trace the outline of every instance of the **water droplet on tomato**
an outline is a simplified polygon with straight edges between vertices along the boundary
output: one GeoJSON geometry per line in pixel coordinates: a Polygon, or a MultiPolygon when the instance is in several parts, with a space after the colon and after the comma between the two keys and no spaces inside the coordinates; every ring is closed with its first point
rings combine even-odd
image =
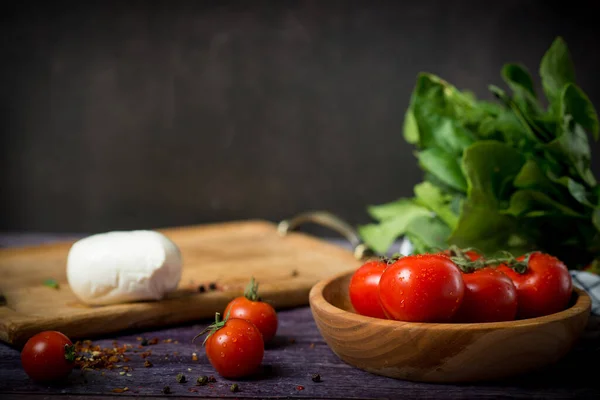
{"type": "Polygon", "coordinates": [[[231,336],[231,332],[229,331],[227,331],[226,334],[227,336],[231,336]]]}
{"type": "Polygon", "coordinates": [[[237,342],[237,338],[233,337],[235,338],[232,338],[232,340],[234,343],[237,342]]]}
{"type": "Polygon", "coordinates": [[[221,351],[220,356],[224,358],[225,356],[224,352],[222,352],[221,351]]]}
{"type": "Polygon", "coordinates": [[[226,342],[225,344],[224,342],[222,345],[223,348],[226,348],[227,346],[226,342]]]}

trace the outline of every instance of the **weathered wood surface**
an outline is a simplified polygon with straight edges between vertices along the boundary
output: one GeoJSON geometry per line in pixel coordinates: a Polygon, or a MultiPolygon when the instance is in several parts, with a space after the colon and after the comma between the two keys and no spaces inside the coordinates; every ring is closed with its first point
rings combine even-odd
{"type": "Polygon", "coordinates": [[[151,301],[95,307],[86,306],[78,301],[68,284],[66,277],[66,261],[72,241],[47,245],[0,249],[0,291],[6,299],[6,305],[0,305],[0,340],[19,346],[40,330],[59,330],[73,339],[112,334],[128,329],[154,329],[158,327],[172,326],[214,316],[215,310],[222,310],[231,299],[242,294],[252,274],[260,284],[261,296],[277,309],[308,305],[308,291],[320,280],[337,273],[356,269],[360,265],[351,252],[315,237],[298,232],[292,232],[283,237],[278,233],[276,225],[270,222],[254,220],[169,228],[160,230],[175,243],[181,251],[183,262],[181,281],[177,290],[159,302],[151,301]],[[215,281],[218,290],[199,293],[197,286],[215,281]],[[46,278],[55,278],[60,284],[60,291],[46,287],[43,283],[46,278]]]}
{"type": "Polygon", "coordinates": [[[279,312],[280,325],[275,343],[265,352],[264,369],[255,379],[237,381],[241,392],[231,393],[228,389],[232,382],[218,377],[204,356],[203,351],[190,343],[191,338],[209,323],[206,319],[195,324],[155,331],[129,332],[104,338],[98,344],[111,345],[114,339],[121,344],[128,343],[136,345],[138,336],[178,340],[179,344],[165,343],[151,346],[153,367],[144,369],[142,357],[134,356],[129,364],[134,368],[131,377],[114,372],[89,372],[82,376],[76,371],[66,386],[52,387],[33,384],[21,369],[18,351],[4,344],[0,344],[0,398],[5,399],[47,398],[74,399],[113,399],[118,396],[161,397],[161,389],[168,384],[174,393],[164,398],[188,397],[197,398],[207,397],[258,398],[323,398],[327,399],[350,398],[387,398],[391,399],[408,398],[542,398],[546,399],[583,398],[600,398],[600,387],[597,380],[597,370],[593,363],[590,368],[583,365],[590,360],[594,361],[600,359],[600,351],[597,335],[585,335],[570,353],[558,363],[541,371],[505,381],[475,384],[438,384],[416,383],[377,376],[349,366],[335,356],[319,334],[308,306],[279,312]],[[215,374],[218,381],[211,386],[197,387],[193,383],[198,376],[215,374]],[[179,384],[174,378],[180,371],[188,377],[189,383],[179,384]],[[131,390],[122,394],[113,394],[111,389],[128,386],[131,390]],[[311,373],[319,373],[324,381],[316,384],[311,381],[311,373]],[[199,355],[198,361],[192,361],[191,355],[195,350],[199,355]],[[197,389],[197,393],[188,390],[197,389]]]}

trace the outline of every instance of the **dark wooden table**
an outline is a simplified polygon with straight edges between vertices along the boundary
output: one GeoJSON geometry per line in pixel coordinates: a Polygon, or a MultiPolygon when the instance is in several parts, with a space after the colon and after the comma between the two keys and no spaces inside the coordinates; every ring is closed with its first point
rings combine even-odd
{"type": "MultiPolygon", "coordinates": [[[[280,324],[276,340],[266,349],[262,371],[253,379],[232,381],[220,378],[209,364],[201,347],[191,343],[192,337],[203,329],[210,321],[199,321],[194,324],[144,332],[125,332],[117,336],[101,338],[94,341],[104,347],[112,346],[115,340],[119,345],[130,344],[136,348],[139,344],[138,337],[161,339],[159,343],[148,347],[153,353],[148,358],[154,366],[147,368],[143,366],[144,360],[139,353],[132,353],[131,361],[126,364],[133,368],[129,375],[119,373],[123,370],[74,372],[66,385],[54,387],[32,383],[23,371],[20,364],[19,351],[0,343],[0,399],[57,398],[92,399],[136,396],[142,398],[176,398],[180,397],[203,398],[303,398],[334,399],[342,398],[369,399],[430,398],[434,399],[455,398],[537,398],[548,399],[579,398],[600,399],[600,385],[598,375],[600,356],[600,341],[595,330],[587,332],[573,350],[560,362],[541,371],[505,381],[471,384],[428,384],[396,380],[370,374],[346,365],[333,354],[319,334],[308,307],[279,311],[280,324]],[[195,386],[196,378],[202,375],[214,375],[218,381],[207,386],[195,386]],[[181,372],[187,377],[188,383],[178,383],[175,376],[181,372]],[[311,380],[312,373],[321,374],[322,382],[316,383],[311,380]],[[239,393],[230,392],[230,385],[235,382],[239,385],[239,393]],[[173,393],[165,396],[160,390],[168,385],[173,393]],[[112,393],[113,389],[128,387],[125,393],[112,393]],[[192,355],[196,351],[199,360],[193,362],[192,355]]],[[[71,236],[23,235],[0,235],[0,247],[46,242],[71,236]]]]}

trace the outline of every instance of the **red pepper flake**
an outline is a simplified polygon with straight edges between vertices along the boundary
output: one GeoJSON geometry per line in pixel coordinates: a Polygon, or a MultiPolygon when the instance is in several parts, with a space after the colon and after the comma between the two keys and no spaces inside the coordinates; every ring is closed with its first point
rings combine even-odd
{"type": "Polygon", "coordinates": [[[195,387],[192,387],[188,388],[188,390],[189,392],[193,392],[198,393],[198,389],[194,388],[195,387]]]}
{"type": "Polygon", "coordinates": [[[296,389],[299,391],[304,390],[304,386],[299,385],[295,387],[297,388],[296,389]]]}
{"type": "Polygon", "coordinates": [[[178,356],[180,353],[176,351],[174,352],[173,353],[174,356],[178,356]]]}
{"type": "Polygon", "coordinates": [[[123,387],[125,388],[118,388],[112,389],[112,392],[115,393],[121,393],[129,391],[129,388],[127,387],[123,387]]]}
{"type": "Polygon", "coordinates": [[[208,382],[211,383],[212,383],[216,382],[216,378],[212,375],[211,374],[208,378],[208,382]]]}
{"type": "Polygon", "coordinates": [[[158,344],[159,340],[158,338],[154,338],[148,341],[149,346],[150,345],[154,345],[158,344]]]}
{"type": "Polygon", "coordinates": [[[146,359],[144,363],[144,367],[148,368],[153,366],[153,365],[150,361],[146,359]]]}
{"type": "Polygon", "coordinates": [[[141,342],[143,339],[142,337],[137,337],[136,340],[141,342]]]}
{"type": "Polygon", "coordinates": [[[170,339],[167,339],[163,340],[163,343],[172,343],[173,341],[173,340],[169,338],[170,339]]]}
{"type": "Polygon", "coordinates": [[[147,351],[146,351],[140,354],[140,356],[144,359],[151,355],[153,351],[149,350],[147,351]]]}

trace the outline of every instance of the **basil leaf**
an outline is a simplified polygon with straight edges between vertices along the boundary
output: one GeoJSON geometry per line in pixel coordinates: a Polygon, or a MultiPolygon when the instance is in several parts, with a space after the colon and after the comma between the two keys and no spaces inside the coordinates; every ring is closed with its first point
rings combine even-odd
{"type": "Polygon", "coordinates": [[[519,173],[526,161],[524,155],[517,150],[506,144],[495,141],[480,141],[475,143],[465,151],[462,162],[468,184],[467,196],[470,203],[497,208],[501,205],[501,200],[508,200],[512,187],[512,182],[519,173]]]}
{"type": "Polygon", "coordinates": [[[580,217],[584,218],[585,216],[570,208],[552,199],[546,194],[539,191],[526,189],[515,192],[510,199],[510,207],[502,213],[519,217],[537,217],[545,215],[563,215],[573,217],[580,217]]]}
{"type": "Polygon", "coordinates": [[[447,240],[451,233],[451,229],[441,220],[439,218],[428,216],[422,216],[412,220],[406,228],[406,236],[414,247],[413,253],[422,253],[439,251],[447,248],[447,240]]]}
{"type": "Polygon", "coordinates": [[[419,143],[420,137],[418,125],[414,114],[411,109],[408,109],[405,114],[403,130],[404,138],[407,142],[411,144],[415,144],[419,143]]]}
{"type": "Polygon", "coordinates": [[[542,109],[537,99],[532,78],[528,71],[524,66],[517,64],[505,64],[501,72],[501,75],[514,94],[515,101],[521,109],[526,110],[527,113],[534,114],[541,113],[542,109]]]}
{"type": "Polygon", "coordinates": [[[370,224],[359,226],[358,231],[359,235],[365,243],[376,252],[380,254],[385,254],[392,245],[394,241],[404,234],[409,223],[416,218],[426,215],[431,215],[430,211],[423,207],[415,207],[411,208],[406,208],[405,212],[396,214],[391,218],[385,220],[378,224],[370,224]]]}
{"type": "Polygon", "coordinates": [[[593,105],[585,93],[578,87],[574,84],[567,84],[562,91],[561,96],[561,116],[571,115],[574,121],[592,134],[595,140],[599,140],[599,125],[598,116],[593,105]]]}
{"type": "Polygon", "coordinates": [[[400,199],[393,202],[379,205],[370,205],[367,209],[371,217],[378,221],[382,221],[395,218],[399,215],[413,215],[411,214],[427,215],[431,212],[422,206],[417,204],[411,199],[400,199]]]}
{"type": "Polygon", "coordinates": [[[415,186],[414,190],[416,198],[416,201],[435,213],[444,223],[452,229],[455,227],[458,221],[458,216],[452,211],[452,196],[447,194],[442,193],[440,189],[429,182],[425,181],[415,186]]]}
{"type": "Polygon", "coordinates": [[[544,91],[552,109],[558,112],[559,108],[561,92],[566,84],[575,82],[575,69],[566,43],[562,37],[557,37],[542,58],[539,71],[544,91]]]}
{"type": "Polygon", "coordinates": [[[420,166],[426,171],[432,174],[446,184],[455,189],[462,191],[466,191],[467,187],[466,181],[460,166],[458,157],[439,148],[429,148],[418,153],[417,155],[420,166]]]}
{"type": "Polygon", "coordinates": [[[596,181],[590,168],[591,164],[591,152],[587,136],[581,125],[575,123],[571,115],[565,115],[562,128],[562,133],[554,140],[541,147],[554,155],[559,159],[571,166],[572,173],[576,175],[585,183],[591,187],[596,186],[596,181]]]}

